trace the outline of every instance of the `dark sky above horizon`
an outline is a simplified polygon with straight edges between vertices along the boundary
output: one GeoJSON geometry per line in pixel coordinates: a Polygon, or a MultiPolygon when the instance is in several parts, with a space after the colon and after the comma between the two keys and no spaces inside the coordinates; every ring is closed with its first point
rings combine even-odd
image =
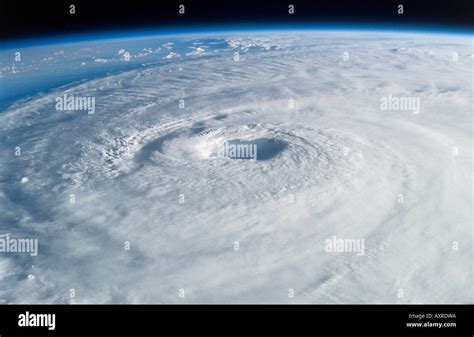
{"type": "Polygon", "coordinates": [[[179,26],[180,27],[211,24],[215,25],[226,24],[249,24],[262,25],[275,23],[291,25],[306,24],[356,24],[416,25],[422,27],[436,26],[449,28],[474,30],[474,0],[468,0],[285,0],[132,0],[119,1],[105,0],[98,1],[88,0],[53,1],[15,0],[1,0],[0,9],[0,39],[5,41],[26,38],[78,33],[98,32],[106,30],[179,26]],[[288,15],[288,4],[295,5],[295,15],[288,15]],[[178,9],[180,4],[185,4],[185,15],[179,15],[178,9]],[[404,5],[404,15],[399,15],[397,11],[399,3],[404,5]],[[68,8],[72,4],[76,5],[76,13],[71,15],[68,8]]]}

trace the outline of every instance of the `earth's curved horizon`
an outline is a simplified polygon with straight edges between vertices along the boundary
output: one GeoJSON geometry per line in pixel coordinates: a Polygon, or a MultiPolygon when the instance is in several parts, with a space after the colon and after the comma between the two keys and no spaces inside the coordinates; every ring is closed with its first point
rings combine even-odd
{"type": "Polygon", "coordinates": [[[472,87],[474,53],[472,34],[315,29],[313,30],[229,31],[84,40],[33,46],[17,45],[0,50],[0,214],[0,296],[0,303],[472,303],[472,205],[472,87]],[[12,251],[6,240],[37,239],[37,253],[12,251]]]}

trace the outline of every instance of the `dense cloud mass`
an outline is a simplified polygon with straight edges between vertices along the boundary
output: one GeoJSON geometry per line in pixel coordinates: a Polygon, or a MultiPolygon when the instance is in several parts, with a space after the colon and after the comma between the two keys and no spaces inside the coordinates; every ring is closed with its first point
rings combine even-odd
{"type": "MultiPolygon", "coordinates": [[[[472,303],[472,85],[473,68],[472,37],[435,34],[284,31],[171,37],[155,49],[152,37],[142,41],[142,54],[126,52],[128,40],[118,41],[122,48],[112,58],[97,56],[90,62],[102,64],[155,57],[159,62],[103,75],[45,92],[15,103],[0,113],[0,236],[14,238],[38,238],[38,255],[0,252],[0,301],[7,303],[472,303]],[[75,105],[70,109],[57,109],[58,97],[89,98],[95,113],[75,105]],[[242,144],[241,151],[256,149],[256,156],[221,155],[225,146],[235,149],[242,144]]],[[[2,68],[2,77],[7,79],[10,68],[2,68]]]]}

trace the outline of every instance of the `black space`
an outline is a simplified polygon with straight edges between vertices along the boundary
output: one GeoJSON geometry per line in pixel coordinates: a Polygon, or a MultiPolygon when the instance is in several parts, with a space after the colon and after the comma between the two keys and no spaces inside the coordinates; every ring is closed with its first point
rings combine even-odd
{"type": "Polygon", "coordinates": [[[277,23],[288,24],[356,24],[417,25],[429,27],[433,26],[464,29],[474,29],[474,0],[311,0],[159,0],[123,0],[119,1],[105,0],[72,0],[66,1],[0,0],[0,39],[7,40],[23,38],[118,29],[200,25],[213,24],[250,24],[263,25],[277,23]],[[186,5],[186,15],[178,15],[178,4],[186,5]],[[288,15],[288,4],[295,5],[295,15],[288,15]],[[404,15],[398,15],[397,4],[404,4],[404,15]],[[69,14],[69,4],[76,5],[76,15],[69,14]]]}

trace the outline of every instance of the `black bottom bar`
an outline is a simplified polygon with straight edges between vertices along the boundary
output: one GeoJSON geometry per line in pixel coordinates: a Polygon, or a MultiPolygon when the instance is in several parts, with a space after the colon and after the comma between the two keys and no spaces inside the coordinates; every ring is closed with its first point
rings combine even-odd
{"type": "Polygon", "coordinates": [[[401,336],[474,336],[473,321],[473,305],[288,305],[0,305],[0,337],[17,336],[401,336]],[[52,316],[41,314],[55,314],[53,323],[52,316]]]}

